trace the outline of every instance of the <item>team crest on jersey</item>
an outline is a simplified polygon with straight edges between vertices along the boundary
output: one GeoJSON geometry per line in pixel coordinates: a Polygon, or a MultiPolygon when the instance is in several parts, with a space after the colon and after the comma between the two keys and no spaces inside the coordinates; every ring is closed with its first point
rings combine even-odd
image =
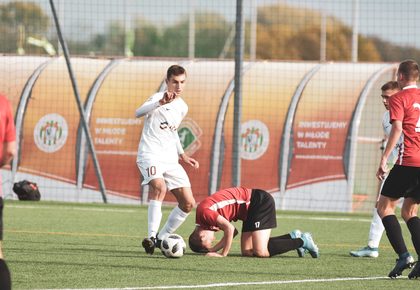
{"type": "Polygon", "coordinates": [[[202,134],[202,130],[194,120],[190,118],[185,118],[183,122],[180,125],[178,129],[178,134],[183,148],[188,155],[191,155],[195,153],[201,146],[201,142],[199,139],[202,134]]]}
{"type": "Polygon", "coordinates": [[[40,150],[48,153],[52,153],[58,151],[66,142],[68,134],[68,126],[66,121],[61,115],[54,113],[48,114],[42,117],[37,123],[34,130],[34,139],[35,143],[40,150]]]}
{"type": "Polygon", "coordinates": [[[241,156],[243,159],[252,160],[258,159],[260,157],[265,153],[268,147],[269,143],[269,131],[266,125],[262,122],[258,120],[251,120],[242,124],[241,129],[241,156]]]}

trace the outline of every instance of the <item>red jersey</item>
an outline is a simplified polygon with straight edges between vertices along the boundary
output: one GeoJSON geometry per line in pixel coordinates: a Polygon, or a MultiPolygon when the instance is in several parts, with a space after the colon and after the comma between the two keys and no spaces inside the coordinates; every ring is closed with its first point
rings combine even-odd
{"type": "Polygon", "coordinates": [[[0,156],[3,152],[3,143],[7,142],[11,142],[16,140],[16,135],[13,117],[10,103],[6,97],[2,95],[0,95],[0,156]]]}
{"type": "MultiPolygon", "coordinates": [[[[9,102],[5,96],[0,95],[0,158],[2,158],[3,151],[3,147],[5,142],[11,142],[16,140],[16,135],[13,117],[11,107],[9,102]]],[[[2,196],[2,187],[0,186],[0,196],[2,196]]],[[[0,175],[0,184],[2,183],[1,174],[0,175]]]]}
{"type": "Polygon", "coordinates": [[[411,88],[404,89],[392,96],[389,101],[389,107],[391,123],[396,120],[402,121],[404,140],[402,149],[395,164],[414,167],[420,167],[420,89],[409,87],[411,88]]]}
{"type": "Polygon", "coordinates": [[[224,189],[213,194],[202,201],[198,206],[196,210],[196,224],[206,229],[215,231],[219,230],[216,221],[219,214],[229,221],[246,220],[251,197],[252,190],[244,187],[236,187],[232,188],[224,189]]]}

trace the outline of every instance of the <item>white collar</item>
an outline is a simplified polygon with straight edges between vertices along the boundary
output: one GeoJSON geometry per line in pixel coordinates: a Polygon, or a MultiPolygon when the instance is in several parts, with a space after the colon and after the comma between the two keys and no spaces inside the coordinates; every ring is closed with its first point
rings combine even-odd
{"type": "Polygon", "coordinates": [[[404,90],[406,89],[417,88],[417,85],[410,85],[405,87],[402,89],[404,90]]]}

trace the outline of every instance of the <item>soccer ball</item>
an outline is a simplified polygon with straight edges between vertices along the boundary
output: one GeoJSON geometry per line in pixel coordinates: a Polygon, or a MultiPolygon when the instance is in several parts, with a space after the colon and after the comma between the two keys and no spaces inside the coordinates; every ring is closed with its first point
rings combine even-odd
{"type": "Polygon", "coordinates": [[[176,234],[170,234],[169,236],[162,240],[161,245],[161,250],[163,255],[168,258],[179,258],[183,256],[186,250],[186,246],[185,242],[181,236],[176,234]]]}

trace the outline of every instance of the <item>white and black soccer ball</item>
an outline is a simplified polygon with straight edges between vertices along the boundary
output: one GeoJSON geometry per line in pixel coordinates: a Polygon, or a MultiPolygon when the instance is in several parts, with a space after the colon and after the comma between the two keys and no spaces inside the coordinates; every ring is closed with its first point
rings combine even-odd
{"type": "Polygon", "coordinates": [[[182,237],[180,235],[174,234],[170,234],[169,236],[162,240],[161,245],[161,250],[163,255],[168,258],[179,258],[183,256],[186,250],[186,244],[182,237]]]}

